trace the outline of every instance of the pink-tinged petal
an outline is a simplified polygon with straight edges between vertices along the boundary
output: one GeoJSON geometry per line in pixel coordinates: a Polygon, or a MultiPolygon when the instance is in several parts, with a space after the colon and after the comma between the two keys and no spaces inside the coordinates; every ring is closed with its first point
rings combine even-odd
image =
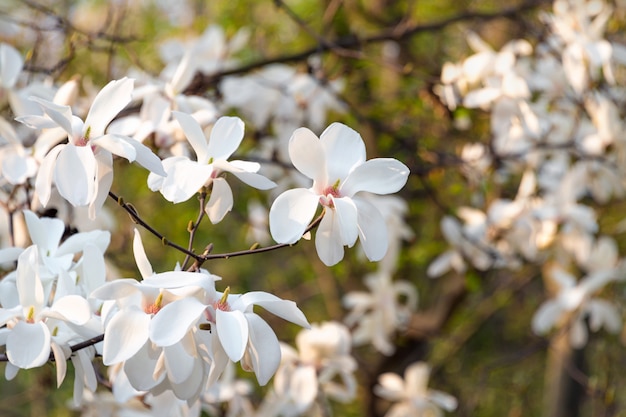
{"type": "Polygon", "coordinates": [[[235,362],[240,361],[244,354],[248,340],[248,323],[241,311],[225,311],[217,309],[216,314],[216,328],[219,340],[229,358],[235,362]]]}
{"type": "Polygon", "coordinates": [[[251,313],[245,315],[249,328],[249,343],[246,352],[246,358],[250,363],[260,385],[263,386],[267,384],[278,368],[281,358],[280,344],[272,328],[261,318],[255,314],[251,313]]]}
{"type": "Polygon", "coordinates": [[[161,159],[156,155],[152,152],[150,148],[134,139],[130,138],[126,138],[125,141],[135,148],[135,162],[151,172],[161,176],[166,176],[167,174],[163,166],[161,159]]]}
{"type": "Polygon", "coordinates": [[[405,165],[393,158],[378,158],[367,161],[358,166],[352,171],[341,185],[340,190],[341,194],[347,196],[352,196],[360,191],[364,191],[376,194],[388,194],[397,192],[406,184],[410,170],[405,165]]]}
{"type": "Polygon", "coordinates": [[[149,315],[138,309],[132,308],[128,308],[116,314],[109,322],[106,328],[103,344],[103,363],[108,366],[127,360],[138,352],[144,345],[149,337],[149,329],[151,318],[149,315]]]}
{"type": "MultiPolygon", "coordinates": [[[[75,134],[73,126],[76,125],[80,125],[79,121],[74,119],[75,117],[72,113],[70,106],[60,105],[38,97],[30,97],[31,100],[39,104],[47,115],[59,126],[67,133],[71,139],[75,134]]],[[[40,127],[36,125],[33,127],[40,127]]],[[[41,127],[45,127],[42,124],[41,127]]]]}
{"type": "Polygon", "coordinates": [[[326,156],[322,147],[320,140],[312,131],[306,128],[299,128],[294,131],[289,141],[289,155],[293,164],[301,173],[319,183],[325,184],[329,181],[326,177],[326,156]]]}
{"type": "Polygon", "coordinates": [[[52,183],[54,176],[54,170],[59,153],[68,145],[62,144],[54,147],[44,158],[38,172],[35,183],[35,191],[42,205],[45,207],[50,199],[52,183]]]}
{"type": "Polygon", "coordinates": [[[6,346],[7,357],[12,364],[23,369],[27,369],[41,366],[48,361],[51,349],[50,344],[50,333],[45,323],[41,322],[31,323],[27,323],[23,321],[19,321],[13,328],[7,337],[6,346]]]}
{"type": "Polygon", "coordinates": [[[50,308],[44,315],[48,317],[54,317],[66,320],[77,325],[83,325],[87,323],[91,317],[91,311],[88,301],[81,296],[77,295],[67,295],[57,299],[50,308]]]}
{"type": "Polygon", "coordinates": [[[226,160],[237,150],[244,136],[244,124],[242,120],[237,117],[231,117],[223,116],[218,119],[211,131],[207,151],[209,156],[216,160],[226,160]]]}
{"type": "Polygon", "coordinates": [[[90,140],[90,144],[105,149],[113,154],[126,158],[129,162],[133,162],[136,157],[136,150],[127,140],[126,136],[114,134],[106,134],[90,140]]]}
{"type": "Polygon", "coordinates": [[[190,115],[182,112],[173,111],[172,114],[176,119],[180,125],[186,137],[196,154],[198,163],[207,164],[209,160],[209,157],[207,140],[201,127],[197,121],[190,115]]]}
{"type": "Polygon", "coordinates": [[[89,204],[95,196],[96,159],[90,147],[80,147],[68,144],[59,153],[54,171],[54,179],[58,190],[62,197],[75,206],[85,206],[89,204]]]}
{"type": "Polygon", "coordinates": [[[342,198],[331,198],[335,208],[335,214],[342,240],[343,245],[346,245],[352,247],[357,240],[359,231],[357,224],[357,208],[351,198],[344,197],[342,198]]]}
{"type": "Polygon", "coordinates": [[[65,226],[63,220],[52,218],[40,218],[34,213],[28,210],[24,211],[25,220],[31,240],[35,244],[46,251],[51,251],[56,250],[65,230],[65,226]]]}
{"type": "Polygon", "coordinates": [[[310,326],[302,311],[298,308],[295,302],[282,299],[270,293],[258,291],[254,291],[242,294],[237,300],[232,303],[232,309],[239,308],[244,310],[250,305],[257,305],[265,309],[275,315],[305,328],[309,328],[310,326]]]}
{"type": "Polygon", "coordinates": [[[149,331],[150,339],[158,346],[170,346],[182,340],[193,325],[201,318],[206,306],[196,299],[191,297],[180,299],[166,305],[152,318],[149,331]]]}
{"type": "Polygon", "coordinates": [[[269,217],[270,231],[273,238],[276,242],[291,244],[296,242],[301,238],[316,212],[319,202],[319,196],[308,189],[299,188],[297,189],[288,190],[277,197],[270,208],[269,217]]]}
{"type": "Polygon", "coordinates": [[[134,85],[134,81],[125,77],[119,80],[115,80],[108,83],[95,97],[85,121],[85,135],[89,129],[89,137],[97,137],[103,135],[107,126],[119,112],[125,108],[130,102],[132,98],[132,93],[134,85]]]}
{"type": "Polygon", "coordinates": [[[94,220],[99,213],[107,198],[113,182],[113,162],[111,152],[103,149],[98,149],[94,156],[96,160],[96,178],[94,182],[94,192],[95,196],[89,205],[88,214],[90,219],[94,220]]]}
{"type": "Polygon", "coordinates": [[[19,51],[9,44],[4,43],[0,43],[0,87],[9,89],[13,88],[17,81],[17,79],[22,70],[23,64],[23,59],[19,51]]]}
{"type": "Polygon", "coordinates": [[[370,203],[360,198],[352,199],[357,207],[358,215],[359,238],[365,253],[368,259],[375,262],[381,260],[387,252],[388,244],[388,236],[386,223],[382,215],[376,207],[370,203]]]}
{"type": "Polygon", "coordinates": [[[225,216],[233,208],[233,197],[231,189],[225,179],[221,178],[215,178],[212,182],[212,188],[209,199],[205,207],[205,211],[212,223],[215,224],[221,221],[225,216]]]}
{"type": "Polygon", "coordinates": [[[213,171],[211,165],[201,165],[196,162],[185,159],[180,159],[173,165],[166,170],[168,175],[163,182],[161,192],[166,199],[176,204],[187,200],[193,196],[210,178],[213,171]]]}
{"type": "Polygon", "coordinates": [[[353,168],[365,162],[366,158],[366,152],[364,143],[360,135],[354,130],[347,126],[340,123],[333,123],[324,131],[320,137],[321,144],[326,156],[326,168],[328,175],[328,183],[332,184],[337,180],[344,180],[353,168]]]}
{"type": "Polygon", "coordinates": [[[244,161],[216,161],[213,165],[218,170],[229,172],[233,174],[244,183],[260,190],[267,190],[275,187],[277,184],[262,175],[255,173],[259,169],[254,165],[258,164],[244,161]],[[256,169],[249,169],[253,167],[256,169]]]}
{"type": "Polygon", "coordinates": [[[33,245],[28,248],[19,256],[18,260],[16,284],[19,297],[20,304],[24,309],[35,308],[34,314],[38,313],[44,307],[44,293],[43,288],[39,274],[39,255],[38,248],[33,245]]]}
{"type": "Polygon", "coordinates": [[[138,230],[134,228],[133,250],[135,261],[138,268],[143,279],[145,279],[153,275],[154,273],[153,269],[147,257],[142,241],[141,236],[138,230]]]}
{"type": "Polygon", "coordinates": [[[327,210],[316,232],[315,243],[316,248],[319,258],[325,265],[330,266],[334,265],[343,259],[344,253],[340,227],[337,220],[335,210],[327,210]]]}

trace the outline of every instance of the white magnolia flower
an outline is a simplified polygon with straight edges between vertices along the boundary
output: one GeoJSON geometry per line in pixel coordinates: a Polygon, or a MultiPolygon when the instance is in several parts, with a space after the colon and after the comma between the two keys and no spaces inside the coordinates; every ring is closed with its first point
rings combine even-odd
{"type": "Polygon", "coordinates": [[[185,201],[190,198],[204,186],[211,186],[210,198],[204,208],[212,223],[217,223],[232,209],[233,203],[232,191],[225,179],[220,176],[223,172],[230,172],[245,183],[258,189],[266,190],[275,186],[274,182],[256,173],[261,166],[257,163],[242,161],[228,161],[229,157],[236,151],[243,138],[244,132],[243,122],[238,117],[221,117],[214,125],[208,141],[197,121],[190,115],[179,112],[173,112],[196,154],[197,160],[193,161],[184,156],[178,156],[167,158],[162,162],[167,174],[151,173],[148,178],[148,185],[153,192],[159,190],[167,200],[176,203],[185,201]]]}
{"type": "Polygon", "coordinates": [[[428,380],[430,372],[429,366],[423,362],[417,362],[408,367],[405,371],[403,379],[395,373],[385,373],[379,376],[379,385],[374,387],[375,394],[392,402],[396,402],[385,415],[385,417],[421,417],[429,415],[436,416],[443,416],[442,410],[453,411],[457,406],[457,400],[452,396],[441,391],[428,389],[428,380]]]}
{"type": "Polygon", "coordinates": [[[316,248],[321,260],[327,265],[334,265],[343,258],[344,251],[343,246],[353,246],[359,237],[368,260],[378,261],[386,254],[388,243],[387,232],[383,216],[375,206],[358,194],[363,191],[375,194],[388,194],[396,192],[404,186],[409,174],[408,167],[393,158],[379,158],[366,161],[366,150],[361,136],[355,131],[341,123],[332,123],[319,138],[307,128],[301,128],[294,132],[289,143],[289,154],[296,169],[314,181],[310,189],[299,188],[286,191],[275,200],[270,210],[270,230],[273,237],[278,243],[294,243],[301,238],[320,204],[324,207],[325,213],[316,234],[316,248]]]}
{"type": "Polygon", "coordinates": [[[68,135],[69,143],[56,145],[43,159],[35,184],[37,193],[42,204],[46,206],[50,197],[53,181],[62,196],[74,206],[90,206],[90,217],[94,218],[106,199],[113,179],[112,162],[112,154],[117,155],[138,163],[151,171],[162,175],[166,175],[159,159],[147,147],[127,136],[105,133],[107,126],[116,115],[130,103],[133,86],[133,80],[126,78],[108,83],[95,97],[85,121],[74,115],[70,107],[34,97],[31,99],[39,104],[48,117],[38,116],[25,116],[17,119],[34,128],[49,128],[61,126],[68,135]]]}

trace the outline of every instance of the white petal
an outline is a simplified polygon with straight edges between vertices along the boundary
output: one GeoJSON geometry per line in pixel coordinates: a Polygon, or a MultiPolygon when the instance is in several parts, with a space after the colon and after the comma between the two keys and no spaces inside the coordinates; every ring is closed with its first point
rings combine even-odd
{"type": "Polygon", "coordinates": [[[212,188],[209,199],[205,207],[205,211],[213,224],[220,222],[224,217],[233,207],[233,197],[231,189],[225,179],[221,178],[215,178],[212,182],[212,188]]]}
{"type": "Polygon", "coordinates": [[[302,236],[306,228],[313,218],[317,209],[319,202],[319,196],[307,189],[300,188],[287,191],[278,196],[271,206],[269,216],[270,231],[273,238],[276,242],[289,244],[297,242],[302,236]]]}
{"type": "Polygon", "coordinates": [[[344,253],[340,227],[335,210],[327,210],[316,232],[315,244],[318,255],[320,259],[325,265],[330,266],[334,265],[343,259],[344,253]]]}
{"type": "Polygon", "coordinates": [[[194,298],[190,297],[177,300],[163,307],[152,319],[150,326],[150,339],[158,346],[170,346],[182,340],[193,325],[201,318],[206,306],[194,298]]]}
{"type": "Polygon", "coordinates": [[[309,323],[301,310],[297,306],[295,302],[287,300],[284,300],[270,293],[258,291],[254,291],[252,292],[244,293],[234,302],[232,304],[233,309],[241,307],[242,309],[246,309],[250,305],[257,305],[262,307],[273,314],[286,320],[306,328],[310,327],[309,323]]]}
{"type": "Polygon", "coordinates": [[[19,256],[18,260],[16,284],[19,297],[19,304],[26,309],[34,307],[36,314],[44,307],[44,293],[42,283],[39,274],[39,255],[38,248],[33,245],[28,248],[19,256]]]}
{"type": "Polygon", "coordinates": [[[30,323],[19,321],[13,328],[7,337],[6,348],[7,357],[12,364],[23,369],[27,369],[40,366],[47,362],[51,351],[50,342],[50,333],[45,323],[42,322],[30,323]]]}
{"type": "Polygon", "coordinates": [[[235,362],[239,361],[243,357],[248,340],[248,324],[242,311],[234,311],[226,312],[218,309],[216,312],[216,322],[217,332],[220,342],[229,358],[235,362]]]}
{"type": "Polygon", "coordinates": [[[127,360],[124,364],[124,370],[132,387],[139,391],[146,391],[151,389],[163,380],[165,376],[163,375],[154,379],[153,372],[156,367],[159,356],[162,350],[161,348],[153,349],[151,344],[148,340],[139,350],[136,354],[127,360]]]}
{"type": "Polygon", "coordinates": [[[187,139],[196,153],[198,162],[204,164],[208,163],[209,159],[209,154],[207,140],[201,127],[197,121],[190,115],[182,112],[173,111],[172,114],[176,119],[180,125],[187,139]]]}
{"type": "Polygon", "coordinates": [[[46,314],[46,316],[58,316],[51,313],[57,313],[61,315],[61,317],[75,324],[80,325],[87,323],[91,317],[91,313],[89,303],[82,296],[76,295],[67,295],[60,298],[54,303],[46,314]]]}
{"type": "Polygon", "coordinates": [[[67,133],[70,138],[74,137],[73,125],[78,123],[74,118],[70,106],[60,105],[38,97],[31,97],[30,100],[34,101],[41,105],[45,113],[59,126],[67,133]]]}
{"type": "Polygon", "coordinates": [[[93,298],[103,300],[117,300],[136,293],[140,291],[138,287],[139,283],[134,279],[120,279],[108,282],[95,290],[90,294],[90,298],[93,298]]]}
{"type": "Polygon", "coordinates": [[[187,353],[182,343],[176,343],[171,346],[165,347],[163,351],[165,356],[165,363],[167,371],[168,379],[175,384],[179,384],[190,378],[193,371],[194,366],[198,366],[194,358],[187,353]]]}
{"type": "Polygon", "coordinates": [[[167,176],[163,182],[161,192],[166,199],[174,203],[179,203],[187,200],[193,196],[211,177],[212,169],[211,165],[203,165],[187,159],[178,159],[175,164],[169,167],[165,166],[167,172],[167,176]]]}
{"type": "Polygon", "coordinates": [[[289,141],[289,156],[294,166],[303,174],[317,182],[322,183],[328,182],[326,175],[326,156],[322,147],[320,140],[313,132],[306,128],[298,128],[292,135],[289,141]]]}
{"type": "Polygon", "coordinates": [[[56,368],[57,384],[57,389],[61,385],[65,378],[67,369],[67,362],[68,356],[66,356],[64,351],[62,347],[56,343],[52,343],[51,347],[54,357],[54,363],[56,368]]]}
{"type": "Polygon", "coordinates": [[[118,80],[114,80],[108,83],[95,97],[85,121],[85,129],[90,129],[90,137],[95,137],[103,135],[107,126],[115,116],[129,104],[131,100],[134,83],[133,79],[125,78],[118,80]]]}
{"type": "Polygon", "coordinates": [[[388,239],[386,223],[383,217],[376,207],[364,200],[359,198],[352,199],[358,208],[358,216],[359,238],[367,258],[371,261],[378,261],[382,259],[387,252],[388,244],[388,239]]]}
{"type": "Polygon", "coordinates": [[[74,206],[85,206],[89,204],[95,196],[95,188],[96,160],[90,147],[79,147],[68,144],[59,153],[54,171],[54,177],[55,183],[60,194],[74,206]]]}
{"type": "Polygon", "coordinates": [[[351,196],[361,191],[365,191],[377,194],[388,194],[397,192],[406,184],[410,170],[405,165],[393,158],[378,158],[369,160],[355,168],[348,176],[343,184],[341,184],[340,191],[342,195],[351,196]]]}
{"type": "Polygon", "coordinates": [[[534,332],[539,335],[545,334],[553,326],[563,313],[563,309],[557,302],[550,300],[542,304],[535,313],[532,319],[531,327],[534,332]]]}
{"type": "Polygon", "coordinates": [[[9,44],[4,43],[0,43],[0,87],[9,89],[14,86],[21,71],[23,66],[23,59],[19,51],[9,44]]]}
{"type": "Polygon", "coordinates": [[[50,199],[52,183],[54,176],[54,170],[59,153],[68,145],[62,144],[54,147],[44,158],[38,172],[35,183],[35,187],[36,193],[43,206],[45,207],[50,199]]]}
{"type": "Polygon", "coordinates": [[[340,123],[333,123],[324,131],[320,137],[322,147],[326,156],[326,168],[328,175],[328,183],[334,183],[337,179],[344,180],[353,168],[365,162],[366,156],[366,152],[364,143],[360,135],[354,130],[347,126],[340,123]]]}
{"type": "Polygon", "coordinates": [[[133,250],[135,261],[138,268],[143,279],[145,279],[153,275],[154,272],[145,252],[140,233],[137,229],[134,229],[133,250]]]}
{"type": "Polygon", "coordinates": [[[164,169],[161,159],[156,155],[145,145],[132,138],[126,138],[126,141],[135,148],[135,162],[148,170],[152,173],[163,176],[167,175],[164,169]]]}
{"type": "Polygon", "coordinates": [[[352,199],[346,197],[342,198],[333,198],[332,201],[335,207],[335,214],[342,240],[343,245],[346,245],[352,247],[358,238],[359,230],[357,224],[357,208],[352,199]]]}
{"type": "Polygon", "coordinates": [[[280,363],[281,357],[280,345],[276,336],[272,329],[265,321],[255,314],[251,313],[245,315],[249,325],[249,346],[246,352],[250,361],[258,381],[261,386],[266,385],[277,369],[280,363]]]}
{"type": "Polygon", "coordinates": [[[107,150],[113,154],[126,158],[128,161],[133,162],[136,157],[136,150],[132,145],[128,143],[126,136],[114,134],[107,134],[96,138],[89,142],[94,145],[99,146],[107,150]]]}
{"type": "Polygon", "coordinates": [[[94,220],[99,213],[107,198],[113,181],[113,159],[110,151],[103,149],[97,149],[96,153],[94,156],[96,160],[96,177],[94,183],[94,197],[90,203],[88,209],[88,213],[90,220],[94,220]]]}
{"type": "Polygon", "coordinates": [[[218,169],[232,173],[243,182],[255,188],[262,190],[267,190],[275,187],[277,183],[275,183],[264,176],[256,173],[256,171],[246,170],[247,166],[248,165],[257,163],[250,163],[243,161],[234,161],[230,162],[224,161],[215,161],[214,166],[218,169]]]}
{"type": "Polygon", "coordinates": [[[47,251],[55,251],[57,248],[65,230],[65,226],[63,221],[59,219],[42,217],[41,219],[34,213],[28,210],[24,211],[24,216],[31,240],[35,244],[39,247],[47,251]]]}
{"type": "Polygon", "coordinates": [[[229,117],[223,116],[218,119],[211,131],[208,146],[208,155],[217,160],[226,160],[237,150],[244,136],[244,124],[242,120],[237,117],[229,117]]]}
{"type": "Polygon", "coordinates": [[[103,344],[103,363],[108,366],[127,360],[138,352],[145,344],[149,336],[150,316],[139,309],[133,308],[128,308],[117,313],[109,322],[106,328],[103,344]]]}

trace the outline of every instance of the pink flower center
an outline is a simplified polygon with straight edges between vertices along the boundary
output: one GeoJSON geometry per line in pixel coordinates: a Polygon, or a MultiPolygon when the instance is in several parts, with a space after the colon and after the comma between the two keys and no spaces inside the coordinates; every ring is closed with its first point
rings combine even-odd
{"type": "Polygon", "coordinates": [[[322,194],[319,201],[321,205],[331,208],[334,208],[334,203],[330,197],[335,198],[341,197],[341,195],[338,188],[340,180],[337,180],[334,184],[323,189],[322,194]]]}

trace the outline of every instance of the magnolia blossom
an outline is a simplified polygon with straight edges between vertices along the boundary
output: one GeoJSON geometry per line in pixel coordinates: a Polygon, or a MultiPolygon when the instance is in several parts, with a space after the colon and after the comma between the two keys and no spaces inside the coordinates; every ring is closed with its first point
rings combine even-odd
{"type": "Polygon", "coordinates": [[[17,119],[31,127],[44,128],[61,127],[68,134],[69,143],[56,145],[43,159],[35,184],[40,201],[45,207],[49,201],[53,181],[61,195],[74,206],[90,206],[90,217],[94,218],[106,199],[113,179],[112,162],[112,154],[117,155],[138,163],[151,171],[162,175],[166,175],[159,159],[147,147],[128,137],[115,134],[106,134],[105,129],[114,117],[130,103],[133,86],[133,80],[126,78],[108,83],[95,97],[85,121],[73,115],[70,106],[60,105],[34,96],[32,100],[39,103],[48,117],[38,116],[25,116],[17,119]]]}
{"type": "Polygon", "coordinates": [[[372,261],[378,261],[385,255],[388,245],[387,232],[383,216],[377,208],[358,194],[363,191],[375,194],[388,194],[396,192],[404,186],[409,174],[408,167],[393,158],[379,158],[366,161],[365,146],[361,137],[357,132],[340,123],[332,123],[319,138],[307,128],[301,128],[294,132],[289,143],[289,154],[296,169],[314,181],[311,189],[299,188],[286,191],[275,200],[270,210],[270,230],[273,237],[278,243],[295,243],[301,238],[320,204],[325,208],[324,215],[316,234],[316,248],[321,260],[328,266],[338,263],[343,257],[345,244],[351,248],[359,237],[366,256],[372,261]]]}
{"type": "Polygon", "coordinates": [[[375,394],[383,398],[396,403],[390,408],[384,417],[422,417],[427,415],[442,416],[443,410],[452,411],[457,408],[457,400],[452,396],[441,391],[428,389],[428,380],[430,372],[429,366],[423,362],[418,362],[411,365],[405,370],[404,379],[394,373],[385,373],[379,376],[379,385],[374,387],[375,394]]]}
{"type": "Polygon", "coordinates": [[[204,208],[212,223],[220,222],[233,207],[233,198],[231,189],[225,179],[220,176],[223,172],[230,172],[248,185],[264,190],[274,187],[275,183],[256,173],[260,166],[256,163],[241,161],[230,161],[226,160],[236,151],[243,138],[244,132],[243,122],[238,117],[223,117],[218,120],[213,127],[208,142],[200,126],[193,117],[184,113],[173,112],[196,154],[197,160],[193,161],[184,156],[166,158],[163,162],[166,174],[151,173],[148,178],[148,186],[154,191],[159,190],[166,199],[174,203],[182,202],[189,199],[204,186],[210,186],[210,197],[204,208]]]}

